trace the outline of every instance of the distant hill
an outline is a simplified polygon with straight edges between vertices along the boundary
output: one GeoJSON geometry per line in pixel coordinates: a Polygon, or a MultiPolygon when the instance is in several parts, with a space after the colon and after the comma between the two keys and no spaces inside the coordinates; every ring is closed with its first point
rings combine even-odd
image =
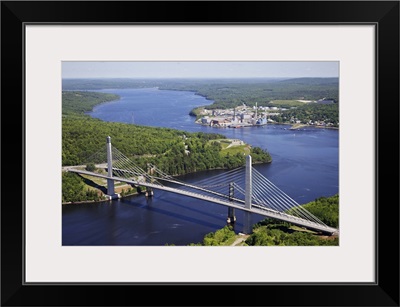
{"type": "Polygon", "coordinates": [[[339,82],[339,78],[333,77],[331,78],[298,78],[288,79],[280,81],[280,83],[303,84],[301,85],[324,85],[333,84],[337,85],[339,82]]]}
{"type": "Polygon", "coordinates": [[[75,90],[78,91],[127,88],[146,88],[157,87],[161,89],[177,88],[180,89],[183,87],[188,90],[195,90],[201,86],[207,86],[211,84],[231,84],[229,85],[245,84],[276,83],[285,79],[286,78],[200,78],[202,79],[188,78],[176,79],[172,78],[156,79],[144,78],[140,79],[130,78],[70,78],[64,78],[62,81],[62,90],[67,91],[75,90]]]}
{"type": "Polygon", "coordinates": [[[337,103],[339,100],[339,78],[286,78],[285,80],[276,78],[256,78],[234,79],[229,79],[62,79],[62,87],[64,91],[81,91],[107,89],[138,88],[157,88],[161,90],[191,91],[207,99],[211,102],[207,107],[213,109],[220,108],[224,109],[245,104],[249,106],[269,106],[271,100],[319,100],[325,98],[334,99],[337,103]]]}

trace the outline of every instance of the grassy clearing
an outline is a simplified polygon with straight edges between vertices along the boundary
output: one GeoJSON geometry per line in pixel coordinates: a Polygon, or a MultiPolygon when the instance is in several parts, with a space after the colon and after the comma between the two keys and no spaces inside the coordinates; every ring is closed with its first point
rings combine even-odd
{"type": "Polygon", "coordinates": [[[239,146],[234,146],[229,148],[223,149],[220,153],[221,156],[232,155],[230,156],[235,155],[238,153],[246,155],[250,154],[250,147],[247,145],[237,145],[239,146]]]}
{"type": "Polygon", "coordinates": [[[237,142],[234,142],[238,140],[226,139],[217,139],[215,140],[211,140],[207,143],[211,144],[211,142],[216,142],[220,143],[222,149],[220,153],[222,157],[229,155],[235,155],[238,153],[246,155],[250,154],[250,147],[248,144],[244,144],[240,143],[239,145],[237,142]]]}
{"type": "MultiPolygon", "coordinates": [[[[85,185],[87,189],[96,191],[96,192],[104,194],[107,189],[107,181],[106,179],[88,175],[83,174],[79,175],[85,180],[85,185]]],[[[114,184],[115,193],[120,193],[123,191],[135,190],[135,188],[125,182],[115,181],[114,184]]],[[[133,192],[129,194],[135,194],[138,192],[133,192]]]]}
{"type": "Polygon", "coordinates": [[[305,229],[299,226],[293,225],[292,225],[287,229],[290,229],[301,232],[306,232],[314,234],[317,234],[317,232],[307,229],[305,229]]]}
{"type": "Polygon", "coordinates": [[[228,146],[232,144],[232,140],[228,139],[214,139],[216,140],[212,140],[208,141],[208,145],[209,145],[214,142],[217,142],[221,145],[222,149],[223,150],[227,148],[228,146]]]}
{"type": "Polygon", "coordinates": [[[232,144],[232,141],[229,139],[223,139],[221,140],[217,140],[221,145],[223,150],[227,148],[228,146],[232,144]]]}
{"type": "Polygon", "coordinates": [[[301,102],[297,100],[274,100],[270,102],[275,106],[280,107],[291,107],[302,106],[307,103],[303,102],[301,102]]]}
{"type": "Polygon", "coordinates": [[[107,185],[107,181],[106,179],[94,176],[87,175],[83,174],[80,175],[80,176],[92,182],[97,185],[106,187],[107,185]]]}

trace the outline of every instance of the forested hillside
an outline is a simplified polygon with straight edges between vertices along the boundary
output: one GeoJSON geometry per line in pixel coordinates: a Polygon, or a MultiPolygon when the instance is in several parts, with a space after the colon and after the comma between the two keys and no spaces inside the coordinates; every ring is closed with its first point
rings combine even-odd
{"type": "MultiPolygon", "coordinates": [[[[253,227],[253,231],[249,238],[246,240],[246,244],[251,246],[270,245],[303,246],[328,245],[339,245],[339,238],[335,236],[329,238],[323,237],[311,231],[307,231],[299,227],[291,225],[291,224],[270,219],[265,219],[253,227]]],[[[339,206],[339,195],[337,194],[330,197],[321,197],[307,204],[303,205],[303,207],[318,218],[328,226],[338,228],[339,206]]]]}
{"type": "Polygon", "coordinates": [[[282,79],[263,79],[182,79],[178,80],[170,79],[163,80],[105,79],[100,80],[82,79],[77,80],[69,79],[63,81],[63,89],[68,90],[120,88],[143,88],[156,87],[160,89],[192,91],[211,100],[208,108],[229,108],[241,105],[244,103],[249,106],[254,106],[257,102],[259,106],[269,106],[271,100],[295,100],[299,99],[310,100],[316,100],[324,98],[329,98],[339,102],[339,78],[303,78],[280,80],[282,79]]]}
{"type": "MultiPolygon", "coordinates": [[[[142,168],[147,170],[147,163],[151,163],[170,175],[180,175],[198,171],[221,168],[228,169],[239,167],[245,164],[245,150],[254,155],[252,160],[256,163],[268,163],[272,161],[270,154],[264,149],[248,146],[241,151],[224,150],[217,140],[226,139],[224,135],[209,133],[194,133],[166,128],[159,128],[111,122],[104,122],[100,120],[91,118],[83,113],[96,104],[109,100],[114,100],[118,97],[107,94],[87,92],[68,92],[63,92],[62,144],[62,166],[83,165],[91,163],[98,152],[105,153],[106,140],[107,136],[111,136],[113,146],[142,168]]],[[[65,180],[73,179],[69,177],[64,177],[65,180]]],[[[106,161],[93,161],[99,163],[106,161]]]]}
{"type": "Polygon", "coordinates": [[[93,107],[98,104],[111,101],[120,99],[119,95],[112,94],[92,92],[88,91],[84,92],[74,91],[68,91],[66,92],[62,92],[62,111],[63,115],[82,114],[85,112],[92,110],[93,107]]]}
{"type": "MultiPolygon", "coordinates": [[[[339,245],[339,238],[336,236],[327,237],[319,234],[288,223],[272,219],[266,218],[253,226],[252,232],[244,241],[242,238],[242,246],[335,246],[339,245]]],[[[302,206],[321,220],[328,226],[338,228],[339,204],[339,195],[337,194],[330,197],[322,197],[303,205],[302,206]]],[[[236,239],[240,238],[230,226],[226,226],[221,229],[207,234],[204,238],[202,242],[189,244],[193,246],[221,246],[232,245],[236,239]]]]}

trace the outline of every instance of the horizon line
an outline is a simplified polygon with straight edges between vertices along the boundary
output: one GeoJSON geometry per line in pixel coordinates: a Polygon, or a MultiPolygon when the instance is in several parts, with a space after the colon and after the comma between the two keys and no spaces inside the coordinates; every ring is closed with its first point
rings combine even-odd
{"type": "Polygon", "coordinates": [[[322,79],[335,78],[340,78],[337,76],[328,76],[330,77],[323,76],[325,77],[318,76],[312,77],[308,76],[306,77],[62,77],[62,79],[313,79],[318,78],[322,79]]]}

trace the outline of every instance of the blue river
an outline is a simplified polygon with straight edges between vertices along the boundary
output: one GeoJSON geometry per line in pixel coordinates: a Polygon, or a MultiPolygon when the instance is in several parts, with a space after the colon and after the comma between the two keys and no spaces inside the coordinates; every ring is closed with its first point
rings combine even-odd
{"type": "MultiPolygon", "coordinates": [[[[339,193],[339,131],[332,129],[308,128],[297,130],[289,130],[287,125],[269,125],[261,127],[248,127],[239,129],[225,128],[213,128],[196,124],[193,117],[188,114],[195,107],[208,105],[213,102],[192,92],[182,91],[171,91],[152,89],[107,89],[98,92],[113,93],[120,95],[120,100],[98,105],[88,115],[101,120],[159,127],[165,127],[192,132],[206,132],[219,133],[231,138],[240,139],[253,146],[258,146],[269,151],[273,159],[273,163],[256,165],[256,169],[297,202],[303,204],[323,196],[327,197],[339,193]]],[[[150,246],[171,244],[178,245],[186,245],[200,242],[207,233],[215,231],[226,225],[227,207],[166,192],[156,190],[153,199],[142,196],[133,196],[109,202],[93,204],[63,205],[62,212],[62,237],[63,245],[121,245],[150,246]]],[[[220,173],[220,170],[195,173],[180,178],[187,182],[195,182],[220,173]]],[[[236,209],[235,232],[241,232],[243,228],[243,213],[236,209]]],[[[251,222],[256,223],[265,218],[253,214],[251,222]]]]}

